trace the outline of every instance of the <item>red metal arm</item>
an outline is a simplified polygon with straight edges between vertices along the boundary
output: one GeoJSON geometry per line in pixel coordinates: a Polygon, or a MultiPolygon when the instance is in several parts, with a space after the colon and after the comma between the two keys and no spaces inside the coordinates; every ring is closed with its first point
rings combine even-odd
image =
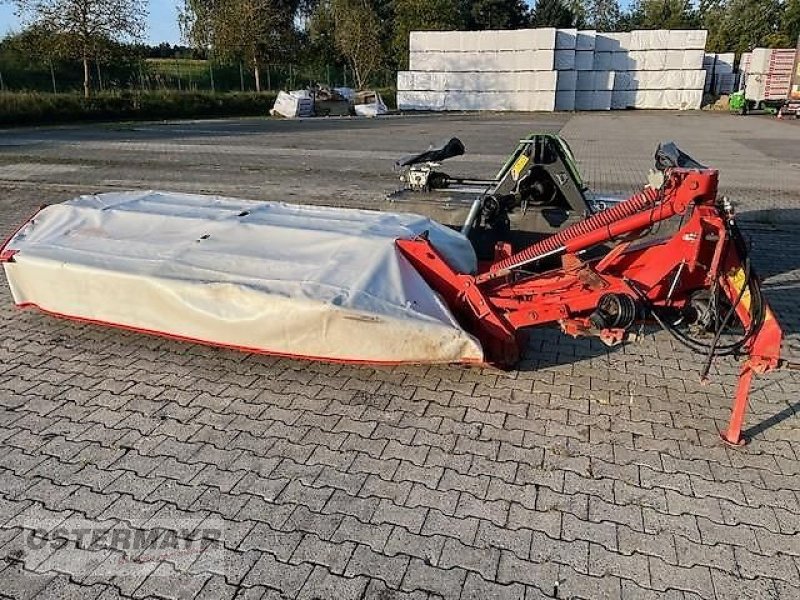
{"type": "MultiPolygon", "coordinates": [[[[693,294],[718,283],[734,304],[744,284],[742,258],[728,233],[727,218],[716,205],[717,171],[673,169],[667,173],[662,190],[645,190],[610,210],[595,215],[496,263],[477,276],[455,273],[426,239],[398,240],[398,247],[434,289],[441,293],[463,326],[481,340],[487,360],[501,366],[512,366],[519,357],[518,332],[526,327],[556,322],[570,335],[596,335],[607,342],[619,343],[625,336],[625,329],[598,329],[590,317],[605,294],[627,296],[650,307],[683,309],[693,294]],[[685,224],[669,239],[632,244],[624,240],[599,261],[581,261],[576,254],[591,247],[618,239],[628,240],[645,233],[656,223],[679,214],[685,215],[685,224]],[[563,267],[539,274],[520,273],[518,269],[540,259],[561,255],[563,267]]],[[[741,374],[729,428],[723,437],[728,443],[739,443],[752,373],[763,373],[778,366],[782,333],[768,306],[760,329],[752,335],[744,349],[750,354],[741,374]]],[[[750,290],[744,290],[735,311],[746,331],[751,327],[750,290]]]]}

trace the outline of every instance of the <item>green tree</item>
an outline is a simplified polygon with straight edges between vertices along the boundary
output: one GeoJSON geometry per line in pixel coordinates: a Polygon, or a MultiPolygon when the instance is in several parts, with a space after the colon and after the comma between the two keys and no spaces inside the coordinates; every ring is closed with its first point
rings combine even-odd
{"type": "Polygon", "coordinates": [[[698,11],[694,7],[692,0],[638,0],[631,9],[632,23],[635,27],[645,29],[681,29],[697,27],[700,23],[698,11]]]}
{"type": "Polygon", "coordinates": [[[309,46],[308,61],[318,67],[338,63],[340,55],[335,40],[335,23],[332,8],[330,2],[318,2],[313,8],[307,22],[308,42],[309,46]]]}
{"type": "Polygon", "coordinates": [[[512,29],[522,27],[528,24],[528,15],[527,8],[522,0],[473,0],[471,4],[470,16],[471,26],[476,29],[512,29]]]}
{"type": "Polygon", "coordinates": [[[196,48],[213,48],[214,55],[224,60],[239,60],[245,62],[252,70],[255,82],[256,91],[261,92],[261,70],[268,60],[284,53],[290,43],[294,31],[293,22],[298,6],[297,0],[186,0],[181,17],[184,35],[196,48]]]}
{"type": "Polygon", "coordinates": [[[88,98],[91,93],[90,61],[93,57],[99,60],[108,49],[108,41],[119,41],[127,39],[136,39],[141,36],[147,12],[142,0],[15,0],[18,15],[25,23],[54,34],[40,38],[46,40],[58,40],[59,48],[48,50],[68,57],[81,59],[83,67],[83,80],[84,96],[88,98]]]}
{"type": "Polygon", "coordinates": [[[547,27],[568,28],[574,26],[576,20],[573,11],[565,4],[563,0],[538,0],[532,10],[530,18],[531,26],[536,27],[547,27]]]}
{"type": "Polygon", "coordinates": [[[365,0],[332,0],[332,12],[334,20],[334,37],[336,46],[349,63],[353,71],[357,87],[362,88],[369,82],[370,78],[382,65],[382,48],[380,36],[380,22],[374,8],[365,0]]]}
{"type": "Polygon", "coordinates": [[[755,47],[785,46],[790,43],[785,34],[781,32],[781,22],[784,12],[784,3],[780,0],[702,0],[700,7],[702,24],[709,32],[707,48],[710,52],[734,52],[738,54],[750,51],[755,47]]]}
{"type": "Polygon", "coordinates": [[[466,25],[460,3],[454,0],[394,0],[394,33],[393,46],[397,64],[403,68],[407,67],[409,35],[411,31],[441,31],[462,29],[466,25]]]}
{"type": "Polygon", "coordinates": [[[784,10],[783,17],[781,23],[781,31],[789,41],[791,43],[796,44],[800,35],[800,0],[786,0],[784,10]]]}
{"type": "Polygon", "coordinates": [[[589,26],[588,21],[588,5],[590,4],[590,0],[564,0],[564,3],[569,9],[573,13],[575,21],[573,26],[579,29],[583,29],[589,26]]]}
{"type": "Polygon", "coordinates": [[[589,0],[586,4],[586,23],[598,31],[611,32],[615,31],[622,14],[618,0],[589,0]]]}

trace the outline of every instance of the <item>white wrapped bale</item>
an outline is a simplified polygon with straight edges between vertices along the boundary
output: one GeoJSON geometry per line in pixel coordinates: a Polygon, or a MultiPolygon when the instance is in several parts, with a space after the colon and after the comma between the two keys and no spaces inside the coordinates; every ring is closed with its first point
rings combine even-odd
{"type": "Polygon", "coordinates": [[[576,90],[580,92],[597,91],[613,91],[615,75],[613,71],[577,71],[576,90]]]}
{"type": "Polygon", "coordinates": [[[714,75],[713,91],[717,94],[722,95],[730,94],[734,91],[736,84],[736,75],[733,73],[718,73],[714,75]]]}
{"type": "Polygon", "coordinates": [[[615,71],[596,71],[594,74],[594,91],[612,91],[614,87],[615,75],[615,71]]]}
{"type": "Polygon", "coordinates": [[[734,72],[735,53],[724,53],[716,55],[715,73],[720,74],[729,74],[734,72]]]}
{"type": "Polygon", "coordinates": [[[414,71],[469,72],[522,71],[550,71],[554,70],[555,50],[536,50],[506,51],[499,52],[493,51],[469,51],[453,53],[437,52],[416,52],[410,53],[409,68],[414,71]]]}
{"type": "Polygon", "coordinates": [[[514,66],[513,70],[520,71],[550,71],[554,70],[555,64],[555,49],[539,49],[537,50],[526,50],[513,53],[514,55],[513,61],[514,66]]]}
{"type": "Polygon", "coordinates": [[[684,70],[644,71],[636,73],[636,78],[638,85],[638,89],[647,90],[674,90],[703,89],[706,78],[706,71],[702,69],[690,71],[684,70]]]}
{"type": "Polygon", "coordinates": [[[682,72],[683,86],[677,89],[692,90],[702,90],[705,82],[705,71],[702,69],[698,69],[694,70],[683,70],[682,72]]]}
{"type": "Polygon", "coordinates": [[[645,59],[647,52],[640,50],[630,50],[627,54],[627,61],[629,66],[628,70],[634,71],[645,70],[645,59]]]}
{"type": "Polygon", "coordinates": [[[539,72],[527,72],[517,74],[517,90],[524,91],[543,91],[551,92],[557,89],[558,72],[554,71],[543,71],[539,72]]]}
{"type": "Polygon", "coordinates": [[[638,87],[639,83],[636,72],[615,72],[613,91],[635,91],[638,87]]]}
{"type": "Polygon", "coordinates": [[[414,31],[410,33],[409,46],[410,52],[427,52],[431,51],[442,52],[457,52],[461,50],[461,32],[455,31],[414,31]]]}
{"type": "Polygon", "coordinates": [[[680,48],[684,47],[680,45],[674,46],[670,46],[670,30],[636,30],[631,32],[630,45],[630,50],[666,50],[672,48],[680,48]]]}
{"type": "Polygon", "coordinates": [[[636,61],[631,57],[631,53],[628,51],[619,51],[613,53],[612,60],[612,70],[619,71],[631,71],[636,70],[636,61]]]}
{"type": "Polygon", "coordinates": [[[630,42],[630,32],[613,32],[611,33],[596,33],[595,50],[600,51],[604,51],[616,52],[629,50],[630,42]]]}
{"type": "Polygon", "coordinates": [[[597,52],[613,52],[621,49],[620,39],[614,34],[608,33],[601,33],[597,32],[595,38],[595,46],[594,50],[597,52]]]}
{"type": "Polygon", "coordinates": [[[750,64],[752,60],[752,52],[747,53],[743,53],[741,57],[740,64],[740,73],[750,73],[750,64]]]}
{"type": "Polygon", "coordinates": [[[577,73],[576,88],[575,86],[576,91],[584,92],[585,91],[594,91],[595,87],[595,71],[578,71],[577,73]]]}
{"type": "Polygon", "coordinates": [[[496,31],[494,36],[494,43],[492,48],[481,48],[481,50],[508,51],[513,51],[526,49],[530,48],[523,36],[518,36],[519,31],[513,30],[503,30],[501,31],[496,31]]]}
{"type": "Polygon", "coordinates": [[[425,31],[412,31],[409,35],[409,52],[419,52],[433,49],[432,45],[429,40],[428,37],[429,32],[425,31]]]}
{"type": "Polygon", "coordinates": [[[645,70],[655,71],[666,70],[666,59],[667,53],[662,50],[654,50],[645,52],[645,61],[644,59],[645,70]]]}
{"type": "Polygon", "coordinates": [[[695,110],[701,107],[703,92],[702,90],[638,90],[636,94],[635,107],[643,109],[695,110]]]}
{"type": "Polygon", "coordinates": [[[612,94],[611,105],[611,109],[616,110],[622,110],[635,107],[636,97],[636,91],[624,90],[617,90],[615,89],[612,94]]]}
{"type": "Polygon", "coordinates": [[[415,90],[413,72],[407,71],[397,71],[397,91],[415,90]]]}
{"type": "Polygon", "coordinates": [[[577,32],[576,43],[576,50],[581,51],[585,51],[589,50],[594,51],[596,42],[596,30],[582,30],[577,32]]]}
{"type": "Polygon", "coordinates": [[[558,29],[556,32],[556,50],[575,50],[577,43],[577,29],[558,29]]]}
{"type": "Polygon", "coordinates": [[[614,52],[610,51],[601,51],[595,50],[593,58],[593,70],[612,70],[613,66],[614,52]]]}
{"type": "Polygon", "coordinates": [[[460,92],[448,92],[445,101],[446,110],[485,111],[553,111],[555,107],[555,92],[480,92],[476,93],[460,92]]]}
{"type": "Polygon", "coordinates": [[[445,110],[445,92],[419,91],[397,91],[397,105],[399,110],[414,110],[437,111],[445,110]]]}
{"type": "Polygon", "coordinates": [[[650,45],[650,30],[635,30],[630,32],[631,33],[629,50],[634,51],[640,51],[649,49],[650,45]]]}
{"type": "Polygon", "coordinates": [[[554,66],[556,70],[574,70],[576,61],[576,51],[573,49],[556,49],[554,56],[554,66]]]}
{"type": "MultiPolygon", "coordinates": [[[[475,41],[466,48],[462,44],[462,50],[468,49],[472,51],[487,52],[495,52],[499,50],[500,42],[500,36],[501,32],[496,30],[476,31],[470,38],[475,41]]],[[[471,34],[474,32],[468,32],[471,34]]]]}
{"type": "Polygon", "coordinates": [[[665,64],[665,68],[670,70],[679,69],[683,68],[685,52],[687,52],[683,50],[667,50],[666,53],[665,64]]]}
{"type": "Polygon", "coordinates": [[[564,111],[574,111],[575,107],[576,91],[574,90],[556,91],[555,110],[564,111]]]}
{"type": "Polygon", "coordinates": [[[703,61],[705,53],[702,49],[691,49],[683,51],[683,62],[680,68],[690,70],[703,69],[703,61]]]}
{"type": "Polygon", "coordinates": [[[439,72],[417,71],[400,71],[398,74],[398,90],[407,91],[444,91],[445,87],[445,78],[443,73],[439,72]]]}
{"type": "Polygon", "coordinates": [[[440,57],[442,53],[431,51],[409,51],[409,71],[441,71],[444,67],[444,62],[440,57]]]}
{"type": "Polygon", "coordinates": [[[527,47],[542,50],[552,50],[556,48],[557,38],[557,30],[554,28],[536,28],[538,29],[526,30],[520,30],[521,32],[525,32],[525,38],[531,40],[532,45],[527,47]]]}
{"type": "Polygon", "coordinates": [[[445,80],[444,89],[448,91],[489,92],[517,92],[556,91],[557,73],[553,71],[531,71],[529,72],[460,73],[444,73],[438,74],[445,80]]]}
{"type": "Polygon", "coordinates": [[[627,61],[629,68],[625,70],[645,71],[646,70],[664,70],[666,67],[666,60],[667,52],[662,50],[633,50],[628,53],[627,61]]]}
{"type": "Polygon", "coordinates": [[[445,32],[430,32],[432,41],[434,39],[434,45],[431,49],[447,52],[459,52],[462,48],[462,32],[458,31],[447,31],[445,32]]]}
{"type": "Polygon", "coordinates": [[[770,60],[772,54],[772,50],[768,48],[755,48],[751,54],[748,72],[755,74],[765,74],[769,72],[770,60]]]}
{"type": "Polygon", "coordinates": [[[560,71],[557,75],[556,91],[575,91],[577,88],[577,81],[578,71],[560,71]]]}
{"type": "Polygon", "coordinates": [[[678,30],[674,29],[668,31],[667,48],[672,49],[682,49],[686,50],[693,49],[697,49],[701,50],[705,48],[708,31],[703,29],[687,30],[678,30]]]}
{"type": "Polygon", "coordinates": [[[575,99],[575,109],[583,111],[611,110],[612,91],[577,91],[575,99]]]}
{"type": "Polygon", "coordinates": [[[556,92],[547,92],[536,92],[526,97],[528,111],[543,112],[552,112],[555,110],[556,100],[556,92]]]}
{"type": "Polygon", "coordinates": [[[590,71],[594,69],[594,50],[578,50],[575,54],[575,69],[582,71],[590,71]]]}

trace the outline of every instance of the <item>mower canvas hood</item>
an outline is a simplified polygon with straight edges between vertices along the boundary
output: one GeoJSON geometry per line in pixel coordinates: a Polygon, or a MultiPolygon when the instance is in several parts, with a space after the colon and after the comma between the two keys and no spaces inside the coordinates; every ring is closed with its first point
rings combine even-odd
{"type": "Polygon", "coordinates": [[[396,239],[410,239],[427,232],[430,242],[457,272],[475,273],[477,259],[467,238],[423,216],[158,192],[129,192],[89,195],[43,209],[11,238],[3,250],[5,272],[16,303],[75,319],[108,324],[203,343],[260,352],[354,362],[402,363],[479,362],[484,357],[479,342],[461,328],[441,298],[434,292],[396,247],[396,239]]]}

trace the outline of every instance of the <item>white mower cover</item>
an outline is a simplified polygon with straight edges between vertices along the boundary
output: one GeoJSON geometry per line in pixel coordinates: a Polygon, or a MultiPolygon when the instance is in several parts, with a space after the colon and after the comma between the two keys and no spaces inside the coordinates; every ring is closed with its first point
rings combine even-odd
{"type": "Polygon", "coordinates": [[[445,304],[397,249],[394,240],[428,232],[430,241],[459,272],[475,272],[476,260],[471,244],[461,235],[423,216],[157,192],[127,192],[85,196],[43,209],[11,238],[3,252],[8,261],[3,264],[15,302],[59,315],[249,351],[351,362],[404,363],[479,362],[484,357],[479,342],[461,328],[445,304]]]}

